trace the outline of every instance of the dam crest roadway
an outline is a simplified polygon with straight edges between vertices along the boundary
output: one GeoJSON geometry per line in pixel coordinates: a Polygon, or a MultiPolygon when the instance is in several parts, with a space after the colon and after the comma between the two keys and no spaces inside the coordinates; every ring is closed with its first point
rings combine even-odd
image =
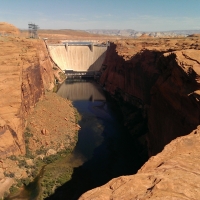
{"type": "Polygon", "coordinates": [[[62,42],[57,44],[49,44],[46,42],[47,38],[45,41],[47,45],[49,53],[54,63],[62,70],[68,75],[71,76],[76,74],[80,76],[93,76],[99,72],[103,63],[105,59],[107,49],[110,45],[108,41],[104,43],[97,40],[92,40],[88,41],[82,40],[62,40],[62,42]]]}

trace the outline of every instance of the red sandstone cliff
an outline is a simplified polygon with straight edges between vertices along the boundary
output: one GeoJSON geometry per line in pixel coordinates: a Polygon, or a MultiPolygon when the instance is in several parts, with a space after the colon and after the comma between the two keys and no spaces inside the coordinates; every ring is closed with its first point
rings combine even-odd
{"type": "MultiPolygon", "coordinates": [[[[0,199],[9,193],[9,187],[14,186],[10,190],[22,187],[21,183],[26,179],[26,183],[33,180],[41,167],[37,165],[37,159],[43,158],[54,154],[60,151],[69,151],[73,149],[77,141],[77,132],[80,128],[77,124],[77,114],[70,101],[62,98],[58,96],[54,93],[46,92],[54,89],[55,78],[58,82],[62,82],[65,78],[65,74],[52,63],[45,44],[43,40],[31,39],[10,34],[3,34],[0,38],[0,92],[1,96],[0,101],[0,186],[0,199]],[[31,166],[34,170],[27,170],[31,166]]],[[[2,31],[0,22],[0,33],[2,31]]],[[[54,188],[57,187],[55,182],[54,188]]],[[[11,27],[7,25],[5,27],[11,27]]],[[[6,32],[9,30],[3,30],[6,32]]]]}
{"type": "Polygon", "coordinates": [[[200,122],[199,83],[200,71],[200,42],[199,38],[184,38],[182,39],[130,40],[118,41],[113,43],[108,51],[107,57],[102,68],[102,75],[100,81],[108,91],[114,95],[120,90],[121,94],[125,101],[129,101],[131,95],[137,99],[141,107],[143,107],[147,115],[148,126],[148,130],[146,134],[146,139],[148,143],[148,150],[151,157],[147,163],[140,169],[136,175],[128,176],[124,176],[114,179],[102,186],[87,192],[80,197],[80,199],[142,199],[200,199],[200,190],[199,186],[200,176],[198,172],[200,164],[199,153],[199,128],[196,129],[200,122]]]}
{"type": "Polygon", "coordinates": [[[200,64],[199,50],[194,50],[186,49],[188,50],[183,50],[166,53],[161,56],[157,65],[159,69],[160,73],[159,77],[155,83],[151,90],[151,102],[149,106],[148,113],[148,123],[149,129],[148,138],[151,155],[161,151],[165,145],[169,143],[173,139],[179,136],[188,134],[197,127],[200,123],[200,119],[199,86],[200,64]]]}
{"type": "Polygon", "coordinates": [[[200,123],[200,107],[198,96],[200,70],[199,69],[199,63],[200,59],[199,54],[200,52],[198,44],[193,49],[193,45],[199,43],[199,39],[191,40],[187,38],[178,41],[161,39],[155,40],[140,40],[120,41],[112,43],[103,66],[103,70],[100,82],[111,94],[115,94],[120,89],[124,94],[123,98],[127,101],[126,96],[129,95],[137,98],[141,105],[146,109],[148,121],[148,126],[149,130],[147,134],[147,140],[149,143],[149,154],[154,155],[162,150],[164,146],[176,137],[188,134],[200,123]],[[184,46],[185,43],[189,46],[184,46]]]}
{"type": "Polygon", "coordinates": [[[7,34],[5,35],[9,34],[10,36],[10,34],[15,35],[19,35],[20,33],[19,29],[18,29],[14,26],[11,24],[4,22],[0,22],[0,34],[7,34]]]}
{"type": "Polygon", "coordinates": [[[0,39],[0,87],[1,94],[0,103],[0,154],[1,158],[14,154],[24,154],[25,150],[23,134],[27,115],[38,100],[42,98],[45,90],[51,90],[54,85],[54,77],[52,67],[45,45],[43,41],[16,37],[17,36],[2,36],[0,39]]]}
{"type": "Polygon", "coordinates": [[[80,197],[80,200],[89,200],[93,199],[98,200],[122,200],[120,199],[129,200],[144,200],[148,199],[165,200],[186,200],[193,199],[198,200],[200,196],[200,184],[199,186],[200,176],[199,174],[200,166],[199,154],[200,148],[199,144],[200,140],[200,133],[199,128],[187,136],[177,138],[167,145],[163,151],[157,155],[150,158],[148,162],[139,170],[137,174],[129,176],[123,176],[114,179],[102,186],[89,191],[80,197]]]}

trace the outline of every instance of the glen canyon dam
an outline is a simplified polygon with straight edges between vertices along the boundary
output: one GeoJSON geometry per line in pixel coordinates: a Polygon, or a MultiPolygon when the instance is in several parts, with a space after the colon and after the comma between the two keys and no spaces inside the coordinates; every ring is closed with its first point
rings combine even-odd
{"type": "Polygon", "coordinates": [[[61,43],[63,44],[48,44],[48,49],[53,60],[63,71],[68,71],[72,70],[73,71],[80,72],[93,71],[91,72],[99,71],[103,62],[105,58],[107,49],[109,45],[108,43],[106,44],[102,44],[97,41],[65,41],[61,43]]]}

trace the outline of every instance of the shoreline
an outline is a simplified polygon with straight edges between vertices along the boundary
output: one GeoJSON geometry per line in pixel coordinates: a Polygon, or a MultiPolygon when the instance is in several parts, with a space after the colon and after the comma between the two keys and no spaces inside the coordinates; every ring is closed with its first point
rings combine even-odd
{"type": "MultiPolygon", "coordinates": [[[[80,128],[78,124],[78,112],[73,106],[70,101],[58,96],[56,93],[46,92],[44,99],[40,100],[30,114],[28,119],[25,133],[26,155],[24,156],[12,156],[4,160],[8,167],[3,173],[9,176],[13,175],[13,183],[10,188],[20,189],[20,185],[27,185],[34,180],[34,177],[37,177],[38,173],[41,169],[41,167],[47,164],[53,164],[57,162],[63,155],[67,156],[74,148],[76,144],[78,137],[78,131],[80,128]],[[55,137],[61,139],[55,142],[55,137]],[[64,138],[66,138],[66,134],[68,136],[66,141],[64,138]],[[52,116],[50,119],[48,115],[52,116]]],[[[12,193],[8,196],[12,197],[12,193]]]]}

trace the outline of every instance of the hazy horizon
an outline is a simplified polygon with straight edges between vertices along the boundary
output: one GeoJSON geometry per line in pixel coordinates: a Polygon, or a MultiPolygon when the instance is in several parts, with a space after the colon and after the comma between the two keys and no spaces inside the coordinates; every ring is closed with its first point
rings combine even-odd
{"type": "Polygon", "coordinates": [[[99,29],[110,30],[117,29],[121,30],[130,29],[137,31],[148,32],[159,32],[175,30],[196,30],[200,29],[200,1],[196,0],[167,0],[120,0],[100,0],[102,1],[94,0],[72,0],[74,1],[66,0],[37,0],[33,1],[19,0],[20,1],[12,0],[0,0],[1,7],[0,10],[0,20],[10,23],[21,29],[28,29],[28,23],[32,22],[38,25],[42,29],[56,29],[54,30],[63,29],[80,30],[99,29]]]}

